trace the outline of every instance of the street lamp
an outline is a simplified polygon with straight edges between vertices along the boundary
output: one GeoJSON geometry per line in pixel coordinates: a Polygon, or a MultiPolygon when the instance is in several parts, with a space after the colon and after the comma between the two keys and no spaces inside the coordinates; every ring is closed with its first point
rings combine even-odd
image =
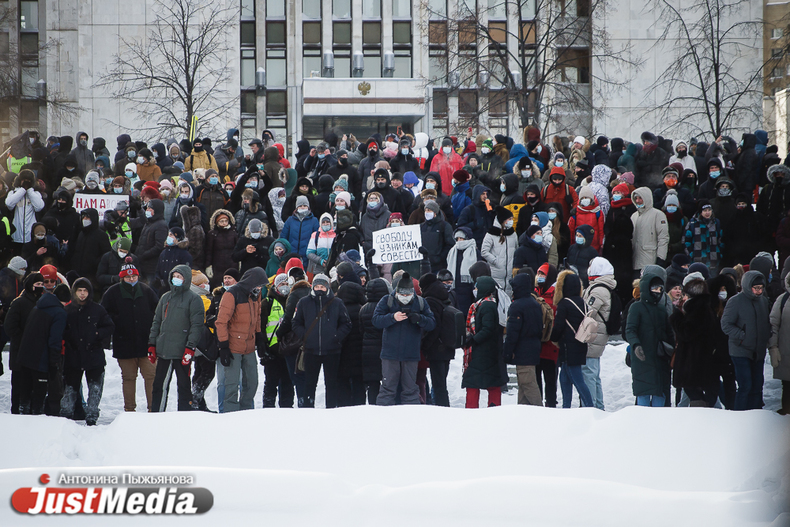
{"type": "Polygon", "coordinates": [[[266,70],[262,67],[258,67],[256,71],[255,78],[256,92],[257,90],[258,95],[264,95],[266,91],[266,70]]]}

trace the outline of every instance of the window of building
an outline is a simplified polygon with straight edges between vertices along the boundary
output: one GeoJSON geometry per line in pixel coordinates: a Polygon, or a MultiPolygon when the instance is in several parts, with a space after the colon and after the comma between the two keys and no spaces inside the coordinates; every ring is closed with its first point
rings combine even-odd
{"type": "Polygon", "coordinates": [[[412,63],[410,50],[395,50],[394,67],[394,78],[412,78],[412,63]]]}
{"type": "Polygon", "coordinates": [[[782,68],[776,67],[772,69],[770,77],[772,79],[778,79],[782,77],[783,77],[783,75],[782,68]]]}
{"type": "Polygon", "coordinates": [[[506,0],[488,0],[488,8],[487,12],[489,20],[494,19],[506,19],[506,0]]]}
{"type": "Polygon", "coordinates": [[[255,49],[243,49],[241,52],[241,86],[250,87],[255,87],[255,73],[256,69],[255,56],[255,49]]]}
{"type": "Polygon", "coordinates": [[[561,72],[562,80],[564,82],[586,84],[590,83],[590,57],[588,49],[583,49],[567,48],[560,51],[557,64],[561,72]]]}
{"type": "Polygon", "coordinates": [[[333,17],[337,19],[349,19],[352,17],[351,4],[351,0],[333,0],[333,17]]]}
{"type": "Polygon", "coordinates": [[[364,22],[363,25],[363,45],[380,45],[381,41],[381,22],[364,22]]]}
{"type": "Polygon", "coordinates": [[[489,94],[489,116],[494,116],[498,117],[507,116],[508,111],[507,106],[507,91],[491,91],[489,94]]]}
{"type": "Polygon", "coordinates": [[[333,27],[333,43],[343,45],[351,45],[351,22],[334,22],[333,27]]]}
{"type": "Polygon", "coordinates": [[[381,18],[381,0],[362,0],[362,13],[364,18],[368,18],[373,19],[381,18]]]}
{"type": "Polygon", "coordinates": [[[0,56],[5,56],[7,57],[10,53],[10,41],[8,32],[0,32],[0,56]]]}
{"type": "Polygon", "coordinates": [[[38,127],[39,123],[39,105],[38,101],[22,100],[20,107],[20,129],[34,129],[38,127]]]}
{"type": "Polygon", "coordinates": [[[520,16],[520,20],[534,20],[536,15],[536,0],[524,0],[523,2],[519,2],[520,16]]]}
{"type": "Polygon", "coordinates": [[[590,10],[590,0],[560,0],[561,2],[560,8],[561,16],[570,17],[585,17],[589,16],[590,10]]]}
{"type": "Polygon", "coordinates": [[[38,2],[34,1],[20,1],[20,30],[34,30],[38,29],[38,2]]]}
{"type": "Polygon", "coordinates": [[[19,49],[21,54],[33,56],[37,59],[39,48],[39,33],[20,33],[20,42],[19,49]]]}
{"type": "Polygon", "coordinates": [[[783,56],[784,52],[785,51],[781,48],[772,48],[771,50],[771,54],[773,59],[779,59],[783,56]]]}
{"type": "Polygon", "coordinates": [[[447,0],[429,0],[428,6],[430,18],[443,18],[447,16],[447,0]]]}
{"type": "Polygon", "coordinates": [[[267,49],[266,71],[267,75],[267,87],[285,86],[287,82],[286,77],[287,72],[286,67],[286,54],[285,49],[267,49]]]}
{"type": "Polygon", "coordinates": [[[404,44],[411,45],[411,22],[393,22],[393,44],[397,45],[400,44],[404,44]]]}
{"type": "Polygon", "coordinates": [[[255,18],[255,0],[241,0],[241,18],[255,18]]]}
{"type": "Polygon", "coordinates": [[[392,0],[392,11],[394,19],[403,18],[411,18],[411,0],[392,0]]]}
{"type": "Polygon", "coordinates": [[[442,21],[440,22],[429,22],[429,45],[439,45],[446,46],[447,40],[447,22],[442,21]]]}
{"type": "MultiPolygon", "coordinates": [[[[240,26],[240,30],[241,46],[255,47],[255,22],[241,22],[240,26]]],[[[283,40],[284,40],[284,35],[282,36],[283,40]]]]}
{"type": "Polygon", "coordinates": [[[285,17],[285,0],[266,0],[266,14],[267,18],[285,17]]]}
{"type": "Polygon", "coordinates": [[[302,8],[303,18],[316,19],[321,19],[322,7],[321,0],[302,0],[302,8]]]}
{"type": "Polygon", "coordinates": [[[476,48],[477,27],[475,21],[467,20],[458,21],[458,29],[459,49],[472,49],[476,48]]]}
{"type": "Polygon", "coordinates": [[[303,51],[303,78],[316,77],[320,77],[322,67],[321,48],[305,48],[303,51]]]}
{"type": "Polygon", "coordinates": [[[433,110],[434,116],[441,115],[447,116],[448,111],[448,95],[446,91],[442,90],[433,90],[433,110]]]}
{"type": "Polygon", "coordinates": [[[267,46],[273,46],[284,47],[286,43],[286,25],[284,21],[277,21],[273,22],[267,22],[266,27],[266,38],[267,46]]]}
{"type": "Polygon", "coordinates": [[[491,46],[495,43],[499,45],[505,46],[507,41],[507,22],[489,22],[488,26],[488,30],[490,42],[491,46]]]}
{"type": "Polygon", "coordinates": [[[435,54],[431,50],[431,54],[429,57],[429,79],[433,84],[444,85],[447,83],[447,57],[446,53],[439,52],[435,54]]]}
{"type": "Polygon", "coordinates": [[[429,59],[428,78],[433,84],[443,85],[447,85],[447,68],[448,66],[447,53],[448,24],[446,20],[429,22],[429,59]]]}
{"type": "Polygon", "coordinates": [[[241,91],[240,96],[240,109],[242,114],[247,114],[254,115],[257,113],[256,102],[256,95],[255,91],[241,91]]]}
{"type": "Polygon", "coordinates": [[[321,45],[321,22],[303,22],[303,43],[306,45],[321,45]]]}
{"type": "Polygon", "coordinates": [[[458,8],[459,16],[466,18],[475,16],[477,4],[476,0],[458,0],[458,8]]]}
{"type": "Polygon", "coordinates": [[[781,28],[773,28],[771,32],[771,39],[781,39],[783,36],[783,29],[781,28]]]}
{"type": "Polygon", "coordinates": [[[459,90],[459,114],[468,115],[477,113],[478,106],[477,91],[473,90],[459,90]]]}
{"type": "Polygon", "coordinates": [[[268,91],[267,96],[266,105],[267,117],[274,115],[287,115],[287,95],[286,91],[268,91]]]}

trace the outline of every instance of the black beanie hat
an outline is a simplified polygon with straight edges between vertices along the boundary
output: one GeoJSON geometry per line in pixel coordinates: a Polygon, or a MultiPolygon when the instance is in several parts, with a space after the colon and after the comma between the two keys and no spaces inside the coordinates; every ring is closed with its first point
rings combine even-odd
{"type": "Polygon", "coordinates": [[[233,278],[238,282],[241,278],[241,275],[238,269],[234,268],[230,268],[224,272],[223,277],[225,276],[229,276],[233,278]]]}
{"type": "Polygon", "coordinates": [[[174,227],[170,228],[169,233],[173,234],[176,238],[179,241],[183,241],[185,237],[185,234],[183,229],[179,227],[174,227]]]}
{"type": "Polygon", "coordinates": [[[508,219],[513,217],[513,213],[508,209],[504,207],[498,206],[495,212],[496,214],[496,218],[501,226],[504,226],[504,222],[508,219]]]}
{"type": "Polygon", "coordinates": [[[71,292],[69,287],[65,284],[60,284],[54,289],[54,294],[60,302],[71,302],[71,292]]]}
{"type": "Polygon", "coordinates": [[[526,232],[528,238],[530,238],[537,232],[542,231],[541,227],[537,225],[530,225],[526,232]]]}
{"type": "Polygon", "coordinates": [[[411,277],[408,273],[404,272],[401,278],[397,284],[395,284],[396,293],[403,294],[414,294],[414,285],[411,277]]]}

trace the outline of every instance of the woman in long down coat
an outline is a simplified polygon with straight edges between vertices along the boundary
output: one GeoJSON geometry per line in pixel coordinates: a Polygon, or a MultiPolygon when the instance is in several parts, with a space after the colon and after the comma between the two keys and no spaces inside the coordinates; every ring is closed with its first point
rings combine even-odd
{"type": "Polygon", "coordinates": [[[239,237],[235,229],[235,218],[227,209],[217,209],[210,218],[210,230],[206,238],[205,265],[212,289],[222,285],[222,274],[229,268],[238,268],[238,263],[233,260],[233,251],[239,237]]]}

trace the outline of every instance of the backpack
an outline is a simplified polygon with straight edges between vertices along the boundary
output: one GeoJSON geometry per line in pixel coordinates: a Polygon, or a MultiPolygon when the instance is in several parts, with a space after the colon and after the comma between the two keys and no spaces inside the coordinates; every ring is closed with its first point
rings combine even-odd
{"type": "Polygon", "coordinates": [[[510,296],[501,288],[497,284],[496,288],[497,294],[497,309],[498,313],[499,323],[503,328],[507,328],[507,313],[512,302],[510,296]]]}
{"type": "Polygon", "coordinates": [[[586,308],[586,304],[584,304],[585,308],[583,311],[575,302],[569,300],[578,311],[582,313],[584,317],[578,328],[575,331],[570,322],[566,320],[566,324],[574,331],[574,338],[578,341],[582,343],[588,344],[594,340],[597,335],[598,327],[598,323],[594,318],[590,316],[589,312],[586,308]]]}
{"type": "Polygon", "coordinates": [[[439,340],[446,348],[455,349],[462,347],[464,338],[466,331],[466,317],[460,310],[450,305],[445,305],[441,315],[441,327],[439,335],[439,340]]]}
{"type": "Polygon", "coordinates": [[[533,293],[533,297],[537,301],[541,308],[542,314],[542,327],[541,342],[549,342],[553,327],[554,319],[554,313],[552,308],[545,299],[538,295],[533,293]]]}
{"type": "Polygon", "coordinates": [[[618,294],[603,284],[596,284],[591,287],[590,290],[596,287],[604,287],[610,294],[610,311],[609,320],[604,320],[608,335],[615,335],[621,333],[622,319],[622,302],[618,294]]]}

